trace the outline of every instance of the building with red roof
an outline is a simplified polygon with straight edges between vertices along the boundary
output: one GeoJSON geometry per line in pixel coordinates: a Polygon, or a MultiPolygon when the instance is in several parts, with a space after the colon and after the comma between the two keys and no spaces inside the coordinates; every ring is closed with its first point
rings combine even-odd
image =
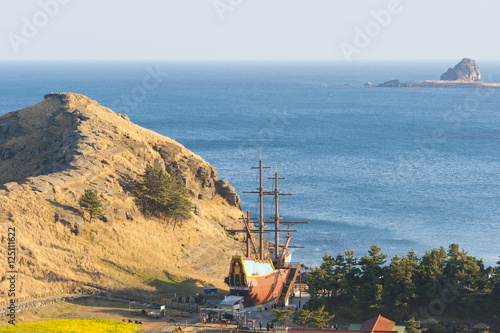
{"type": "Polygon", "coordinates": [[[392,321],[380,315],[377,317],[375,317],[366,321],[362,324],[351,324],[348,329],[329,329],[307,328],[298,328],[294,327],[289,329],[289,333],[325,333],[325,331],[330,331],[338,333],[404,333],[404,326],[398,326],[392,321]]]}

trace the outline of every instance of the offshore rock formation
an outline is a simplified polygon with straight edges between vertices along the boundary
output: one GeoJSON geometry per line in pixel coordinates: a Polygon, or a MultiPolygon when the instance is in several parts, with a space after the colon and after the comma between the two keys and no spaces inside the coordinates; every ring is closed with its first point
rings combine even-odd
{"type": "Polygon", "coordinates": [[[397,80],[393,80],[387,81],[385,83],[377,85],[380,87],[382,86],[385,87],[401,87],[403,86],[401,82],[400,81],[396,79],[397,80]]]}
{"type": "Polygon", "coordinates": [[[443,81],[433,80],[417,81],[401,82],[398,80],[391,80],[378,85],[375,87],[404,87],[427,88],[444,88],[467,89],[500,89],[500,83],[477,81],[473,82],[463,81],[443,81]]]}
{"type": "MultiPolygon", "coordinates": [[[[241,215],[240,198],[226,180],[220,180],[216,169],[175,141],[131,123],[127,116],[116,113],[85,96],[71,93],[54,94],[50,93],[43,101],[20,110],[0,116],[0,222],[18,229],[19,265],[20,281],[25,281],[18,291],[21,295],[39,289],[59,288],[55,284],[62,281],[93,282],[108,288],[123,288],[132,284],[139,289],[152,290],[151,281],[179,274],[221,283],[231,256],[240,252],[241,244],[225,231],[239,225],[238,219],[241,215]],[[191,196],[194,214],[177,229],[173,228],[174,223],[143,217],[135,204],[131,190],[147,165],[157,162],[164,167],[171,165],[180,171],[191,196]],[[86,188],[99,191],[104,213],[104,221],[85,222],[78,201],[86,188]]],[[[4,268],[0,268],[0,275],[5,276],[4,268]]],[[[0,250],[3,257],[6,246],[0,250]]]]}
{"type": "Polygon", "coordinates": [[[441,75],[440,80],[447,81],[454,81],[456,80],[473,82],[480,81],[481,77],[480,71],[478,65],[474,60],[468,58],[464,58],[453,68],[449,68],[448,71],[441,75]]]}
{"type": "Polygon", "coordinates": [[[405,87],[428,88],[464,88],[468,89],[485,88],[489,88],[500,89],[500,83],[490,82],[484,82],[480,81],[481,77],[480,71],[478,66],[474,60],[468,58],[464,58],[453,68],[449,68],[447,72],[441,75],[440,80],[431,80],[417,81],[401,82],[398,80],[390,80],[376,86],[379,87],[405,87]]]}

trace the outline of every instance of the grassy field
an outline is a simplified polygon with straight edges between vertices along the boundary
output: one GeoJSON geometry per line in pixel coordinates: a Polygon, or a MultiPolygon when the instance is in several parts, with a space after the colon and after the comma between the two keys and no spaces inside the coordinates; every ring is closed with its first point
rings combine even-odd
{"type": "Polygon", "coordinates": [[[214,287],[210,284],[204,284],[200,281],[195,279],[169,274],[165,274],[165,278],[160,279],[156,279],[150,282],[149,285],[156,288],[159,291],[175,291],[179,295],[192,295],[196,293],[203,293],[204,288],[209,287],[214,287]]]}
{"type": "Polygon", "coordinates": [[[0,332],[10,332],[51,333],[80,333],[84,332],[101,333],[110,333],[114,332],[119,333],[133,333],[139,331],[140,327],[135,324],[102,319],[61,319],[57,320],[43,321],[4,327],[0,327],[0,332]]]}

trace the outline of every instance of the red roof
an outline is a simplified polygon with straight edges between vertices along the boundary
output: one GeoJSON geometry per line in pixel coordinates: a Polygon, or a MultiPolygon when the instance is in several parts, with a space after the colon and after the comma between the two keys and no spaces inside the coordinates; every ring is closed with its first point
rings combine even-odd
{"type": "Polygon", "coordinates": [[[361,328],[361,331],[379,332],[384,331],[392,331],[394,330],[395,322],[392,321],[379,315],[379,316],[371,319],[364,322],[361,328]]]}

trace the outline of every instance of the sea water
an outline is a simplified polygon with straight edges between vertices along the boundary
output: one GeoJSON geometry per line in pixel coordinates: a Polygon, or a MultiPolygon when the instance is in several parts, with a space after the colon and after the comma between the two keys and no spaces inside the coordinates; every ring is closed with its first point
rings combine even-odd
{"type": "MultiPolygon", "coordinates": [[[[0,115],[40,101],[48,92],[72,92],[84,94],[117,112],[127,114],[133,122],[174,139],[216,167],[220,178],[227,179],[241,196],[243,209],[258,217],[257,196],[242,192],[255,190],[258,185],[258,173],[250,168],[257,166],[260,158],[271,168],[265,171],[265,188],[272,191],[274,172],[287,179],[280,180],[280,191],[294,195],[280,197],[280,213],[287,221],[309,221],[309,225],[297,224],[290,228],[297,230],[290,244],[306,247],[293,250],[294,261],[299,260],[309,266],[318,265],[324,253],[335,254],[350,249],[358,256],[365,255],[370,246],[376,244],[390,257],[395,254],[402,255],[413,249],[420,255],[431,249],[456,243],[488,265],[495,265],[500,255],[500,90],[397,88],[362,87],[365,82],[380,83],[391,79],[408,80],[436,79],[457,61],[413,62],[310,63],[306,62],[242,63],[133,62],[59,63],[0,63],[0,115]]],[[[483,78],[489,81],[500,81],[500,63],[480,62],[483,78]]],[[[265,217],[273,216],[272,197],[267,197],[265,217]]]]}

